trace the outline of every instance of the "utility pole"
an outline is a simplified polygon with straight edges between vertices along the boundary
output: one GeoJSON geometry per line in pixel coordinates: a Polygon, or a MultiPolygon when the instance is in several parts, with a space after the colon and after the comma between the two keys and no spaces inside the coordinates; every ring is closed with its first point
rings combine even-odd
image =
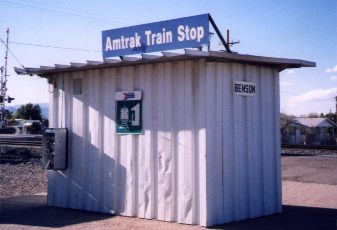
{"type": "Polygon", "coordinates": [[[5,105],[6,97],[7,85],[6,87],[7,81],[7,76],[8,76],[7,72],[8,54],[9,33],[9,28],[8,27],[6,32],[7,34],[6,45],[5,60],[5,64],[4,68],[2,65],[1,70],[1,75],[0,98],[0,122],[1,128],[5,128],[6,126],[6,120],[5,120],[7,113],[6,115],[5,105]]]}
{"type": "Polygon", "coordinates": [[[335,123],[337,123],[337,96],[335,97],[336,101],[336,105],[335,116],[335,123]]]}
{"type": "MultiPolygon", "coordinates": [[[[227,30],[227,35],[226,33],[227,37],[226,35],[227,40],[226,38],[226,43],[229,48],[234,45],[238,44],[240,43],[239,39],[238,41],[232,41],[231,43],[230,38],[230,32],[231,31],[227,30]]],[[[220,40],[219,45],[223,45],[223,44],[220,40]]]]}

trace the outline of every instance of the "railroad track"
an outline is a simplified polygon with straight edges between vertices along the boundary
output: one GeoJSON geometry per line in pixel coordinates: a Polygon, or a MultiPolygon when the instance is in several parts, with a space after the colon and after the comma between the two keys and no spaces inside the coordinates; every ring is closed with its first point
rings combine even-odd
{"type": "Polygon", "coordinates": [[[337,150],[337,146],[335,145],[290,145],[282,144],[281,146],[282,148],[303,149],[322,149],[333,150],[337,150]]]}
{"type": "Polygon", "coordinates": [[[305,145],[282,145],[281,151],[282,155],[287,156],[287,155],[292,156],[330,156],[337,157],[337,146],[335,145],[325,146],[305,145]]]}
{"type": "Polygon", "coordinates": [[[4,146],[23,147],[42,147],[42,135],[0,135],[0,146],[4,146]]]}

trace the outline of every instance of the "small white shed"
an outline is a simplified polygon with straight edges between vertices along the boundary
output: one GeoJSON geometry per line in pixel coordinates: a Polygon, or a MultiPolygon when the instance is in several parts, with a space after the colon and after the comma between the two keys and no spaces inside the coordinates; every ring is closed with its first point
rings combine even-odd
{"type": "Polygon", "coordinates": [[[101,62],[73,63],[51,67],[16,69],[18,73],[36,74],[49,80],[51,86],[49,119],[51,127],[64,127],[68,129],[68,168],[63,171],[48,171],[48,205],[108,213],[150,219],[154,219],[207,226],[282,212],[279,113],[279,72],[287,68],[313,67],[316,63],[299,60],[264,57],[221,52],[210,52],[186,50],[184,54],[178,54],[163,52],[162,56],[144,55],[138,59],[126,57],[121,60],[108,60],[101,62]],[[115,95],[116,91],[142,91],[142,134],[116,135],[116,106],[115,95]]]}

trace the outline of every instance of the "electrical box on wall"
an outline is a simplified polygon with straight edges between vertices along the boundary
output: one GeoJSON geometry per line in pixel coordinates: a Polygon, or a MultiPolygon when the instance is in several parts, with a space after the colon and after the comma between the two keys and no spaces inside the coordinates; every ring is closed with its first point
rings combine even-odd
{"type": "Polygon", "coordinates": [[[63,128],[48,128],[43,131],[43,142],[42,147],[43,145],[42,154],[42,158],[41,160],[43,169],[52,170],[63,170],[67,168],[67,129],[63,128]]]}

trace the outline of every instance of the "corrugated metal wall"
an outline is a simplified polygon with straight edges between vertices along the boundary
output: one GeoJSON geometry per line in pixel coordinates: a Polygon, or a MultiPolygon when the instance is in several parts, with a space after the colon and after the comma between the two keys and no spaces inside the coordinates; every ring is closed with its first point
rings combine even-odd
{"type": "Polygon", "coordinates": [[[190,224],[210,225],[273,213],[281,211],[279,117],[279,85],[278,72],[274,69],[243,64],[206,62],[204,59],[200,59],[81,71],[58,74],[50,77],[56,80],[56,87],[50,97],[50,122],[52,127],[66,127],[69,131],[69,168],[65,171],[48,171],[48,204],[57,206],[103,212],[190,224]],[[115,107],[114,92],[123,90],[143,90],[143,135],[115,135],[115,107]],[[256,82],[258,95],[252,97],[233,96],[233,80],[244,80],[256,82]],[[73,95],[73,81],[76,77],[83,79],[83,95],[73,95]]]}
{"type": "Polygon", "coordinates": [[[206,68],[207,76],[206,80],[207,116],[207,121],[206,125],[207,133],[207,180],[208,224],[222,223],[236,220],[240,220],[280,212],[282,207],[280,164],[279,106],[279,75],[275,69],[244,64],[236,64],[208,63],[206,68]],[[256,83],[256,96],[246,97],[233,95],[233,84],[236,80],[256,83]]]}

